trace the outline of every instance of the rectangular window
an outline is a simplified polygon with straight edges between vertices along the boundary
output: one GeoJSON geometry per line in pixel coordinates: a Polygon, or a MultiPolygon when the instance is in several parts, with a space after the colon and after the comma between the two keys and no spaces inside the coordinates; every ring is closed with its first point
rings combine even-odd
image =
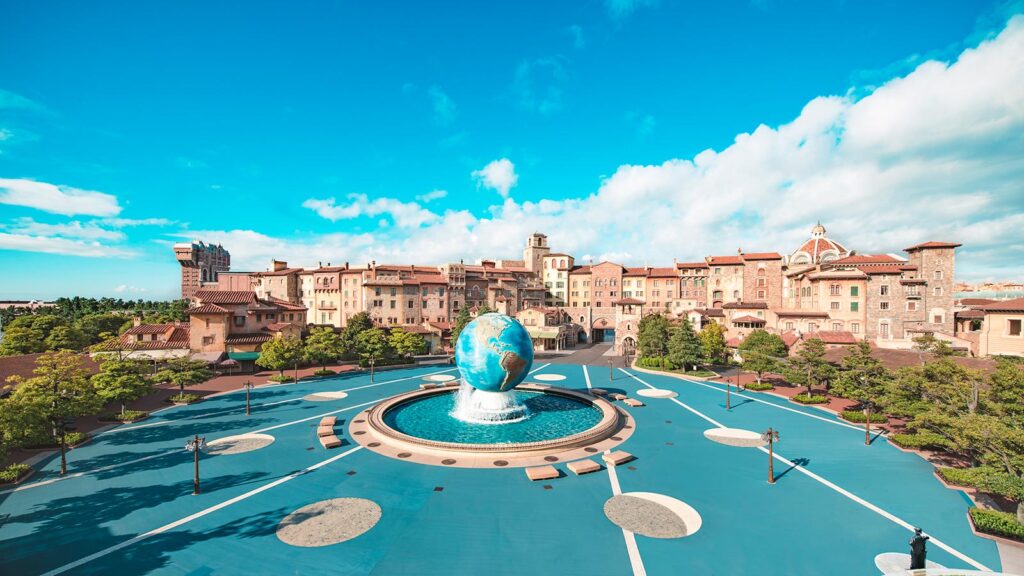
{"type": "Polygon", "coordinates": [[[915,301],[910,301],[906,303],[906,310],[909,311],[916,311],[917,309],[917,302],[915,301]]]}
{"type": "Polygon", "coordinates": [[[245,320],[246,320],[245,316],[235,316],[234,319],[234,325],[240,327],[245,325],[245,320]]]}
{"type": "Polygon", "coordinates": [[[765,300],[766,298],[766,291],[762,290],[758,290],[757,293],[757,298],[760,300],[765,300]]]}
{"type": "Polygon", "coordinates": [[[830,305],[830,309],[833,310],[839,310],[840,308],[840,303],[838,302],[831,302],[830,305]]]}
{"type": "Polygon", "coordinates": [[[842,324],[840,323],[833,323],[832,326],[832,330],[835,331],[841,331],[842,329],[842,324]]]}
{"type": "Polygon", "coordinates": [[[933,292],[935,296],[941,296],[943,292],[941,287],[937,286],[936,288],[935,286],[933,292]]]}
{"type": "Polygon", "coordinates": [[[390,303],[390,307],[391,309],[395,309],[396,307],[396,302],[395,300],[391,300],[390,303]]]}
{"type": "Polygon", "coordinates": [[[1009,319],[1008,322],[1008,335],[1013,336],[1021,336],[1022,332],[1022,319],[1009,319]]]}
{"type": "Polygon", "coordinates": [[[859,333],[859,323],[851,323],[850,328],[851,326],[851,331],[854,335],[859,333]]]}
{"type": "Polygon", "coordinates": [[[880,332],[882,337],[887,338],[889,337],[889,325],[888,323],[884,323],[880,325],[880,332]]]}
{"type": "Polygon", "coordinates": [[[203,344],[206,345],[212,345],[214,342],[214,336],[204,336],[203,339],[203,344]]]}
{"type": "Polygon", "coordinates": [[[787,321],[785,324],[786,331],[787,330],[793,330],[794,328],[794,323],[791,321],[787,321]]]}
{"type": "Polygon", "coordinates": [[[943,277],[943,273],[941,270],[938,270],[934,271],[934,279],[937,280],[941,280],[943,277]]]}
{"type": "Polygon", "coordinates": [[[933,316],[933,323],[938,324],[942,324],[944,319],[942,315],[937,314],[933,316]]]}
{"type": "Polygon", "coordinates": [[[879,295],[882,296],[887,296],[889,293],[889,286],[887,285],[881,285],[879,288],[879,295]]]}
{"type": "Polygon", "coordinates": [[[855,297],[859,295],[859,287],[855,286],[851,286],[850,291],[850,293],[851,297],[855,297]]]}
{"type": "Polygon", "coordinates": [[[889,302],[885,301],[879,303],[879,309],[882,310],[889,310],[889,302]]]}

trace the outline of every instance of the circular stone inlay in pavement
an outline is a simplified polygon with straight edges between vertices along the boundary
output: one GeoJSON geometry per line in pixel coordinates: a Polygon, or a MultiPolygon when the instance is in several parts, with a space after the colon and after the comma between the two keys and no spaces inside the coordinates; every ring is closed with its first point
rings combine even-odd
{"type": "Polygon", "coordinates": [[[458,462],[454,459],[444,459],[443,461],[442,459],[442,464],[447,465],[452,465],[458,462]]]}
{"type": "Polygon", "coordinates": [[[534,379],[541,381],[561,381],[566,379],[565,375],[551,374],[541,374],[534,376],[534,379]]]}
{"type": "Polygon", "coordinates": [[[245,453],[263,448],[273,443],[275,439],[273,436],[265,434],[245,434],[241,435],[231,436],[214,440],[208,443],[205,451],[209,454],[216,455],[225,455],[245,453]]]}
{"type": "Polygon", "coordinates": [[[742,429],[724,428],[714,428],[706,430],[703,434],[706,438],[714,442],[726,445],[738,447],[755,447],[767,445],[766,441],[761,440],[761,435],[756,432],[742,429]]]}
{"type": "MultiPolygon", "coordinates": [[[[875,563],[878,570],[885,574],[902,574],[909,569],[911,559],[910,554],[893,552],[881,553],[875,557],[875,563]]],[[[935,569],[943,569],[943,566],[932,561],[926,559],[926,569],[930,570],[935,569]]]]}
{"type": "Polygon", "coordinates": [[[504,460],[497,460],[493,462],[494,467],[495,466],[501,467],[509,465],[508,464],[508,462],[504,460]]]}
{"type": "Polygon", "coordinates": [[[287,515],[279,524],[276,531],[277,537],[286,544],[302,547],[314,547],[325,546],[347,541],[357,537],[374,527],[380,519],[382,512],[380,506],[370,500],[359,498],[338,498],[317,502],[303,507],[287,515]]]}
{"type": "Polygon", "coordinates": [[[690,506],[674,498],[661,494],[642,492],[632,492],[614,496],[606,501],[603,508],[605,514],[611,522],[624,529],[641,535],[656,538],[681,538],[695,533],[700,529],[702,522],[700,515],[690,506]]]}
{"type": "Polygon", "coordinates": [[[326,391],[309,394],[303,397],[303,400],[317,402],[323,402],[336,400],[345,398],[349,395],[345,392],[339,391],[326,391]]]}
{"type": "Polygon", "coordinates": [[[678,396],[677,392],[671,390],[661,389],[651,389],[645,388],[637,390],[637,395],[652,398],[672,398],[678,396]]]}
{"type": "Polygon", "coordinates": [[[455,375],[445,374],[435,374],[424,377],[424,380],[435,382],[446,382],[451,381],[456,379],[455,375]]]}

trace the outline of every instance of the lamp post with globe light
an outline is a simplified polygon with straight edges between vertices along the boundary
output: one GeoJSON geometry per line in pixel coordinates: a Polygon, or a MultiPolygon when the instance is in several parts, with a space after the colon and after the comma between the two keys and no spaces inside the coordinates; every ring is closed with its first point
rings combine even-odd
{"type": "Polygon", "coordinates": [[[374,381],[374,372],[375,360],[375,356],[371,356],[369,360],[370,370],[370,382],[373,383],[374,381]]]}
{"type": "Polygon", "coordinates": [[[761,435],[761,440],[768,443],[768,452],[769,456],[768,467],[768,484],[775,484],[775,478],[773,468],[773,461],[774,457],[773,450],[773,444],[779,440],[779,432],[770,427],[769,429],[761,435]]]}
{"type": "Polygon", "coordinates": [[[194,439],[187,441],[185,446],[186,450],[194,454],[194,488],[193,495],[197,495],[200,494],[199,464],[199,452],[206,447],[205,437],[201,437],[195,435],[194,439]]]}

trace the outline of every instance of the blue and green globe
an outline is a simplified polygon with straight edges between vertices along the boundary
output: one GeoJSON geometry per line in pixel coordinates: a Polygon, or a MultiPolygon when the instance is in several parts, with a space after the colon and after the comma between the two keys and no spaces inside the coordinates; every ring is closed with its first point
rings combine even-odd
{"type": "Polygon", "coordinates": [[[533,346],[529,333],[519,322],[509,316],[497,313],[487,313],[478,317],[465,326],[458,338],[455,347],[455,361],[464,381],[478,390],[493,392],[510,391],[523,381],[529,372],[534,356],[533,346]]]}

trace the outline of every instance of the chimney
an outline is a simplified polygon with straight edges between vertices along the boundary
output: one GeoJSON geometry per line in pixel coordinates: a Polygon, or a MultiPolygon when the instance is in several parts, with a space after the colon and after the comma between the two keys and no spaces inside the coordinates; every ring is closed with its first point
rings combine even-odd
{"type": "Polygon", "coordinates": [[[133,319],[133,326],[136,327],[140,326],[142,323],[142,317],[140,316],[134,316],[133,319]]]}
{"type": "Polygon", "coordinates": [[[345,271],[349,269],[349,262],[346,261],[344,264],[345,271]]]}
{"type": "Polygon", "coordinates": [[[318,261],[318,268],[321,268],[322,266],[322,262],[318,261]]]}

